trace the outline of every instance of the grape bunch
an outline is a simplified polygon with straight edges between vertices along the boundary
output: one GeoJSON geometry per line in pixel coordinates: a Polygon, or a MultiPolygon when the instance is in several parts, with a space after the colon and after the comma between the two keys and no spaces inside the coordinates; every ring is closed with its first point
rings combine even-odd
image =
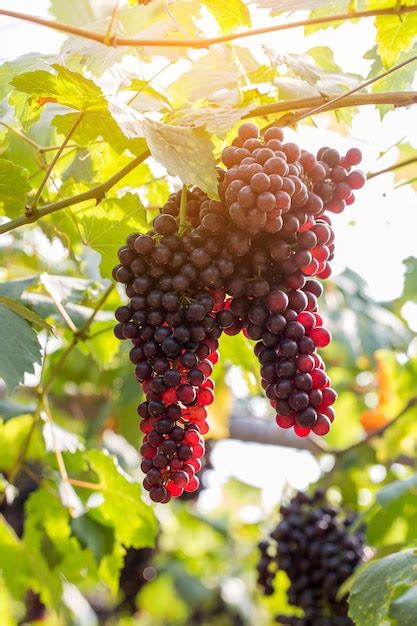
{"type": "Polygon", "coordinates": [[[280,511],[282,518],[267,540],[260,542],[259,547],[261,556],[257,566],[258,582],[267,596],[274,592],[274,579],[278,570],[283,570],[291,581],[287,594],[289,604],[300,607],[304,612],[304,617],[279,615],[276,619],[280,624],[287,624],[291,626],[352,626],[353,623],[348,616],[348,606],[346,597],[339,598],[338,593],[340,587],[364,559],[366,553],[365,542],[365,534],[363,525],[357,526],[357,515],[343,512],[343,508],[327,503],[324,490],[318,489],[311,497],[301,491],[286,505],[281,506],[280,511]]]}
{"type": "Polygon", "coordinates": [[[338,213],[354,201],[353,189],[361,188],[365,179],[362,173],[350,169],[362,159],[358,149],[350,149],[343,158],[332,148],[323,148],[315,156],[291,143],[283,143],[283,131],[278,128],[269,128],[261,139],[257,127],[248,123],[241,125],[237,138],[222,152],[226,170],[218,169],[218,200],[213,200],[195,186],[183,198],[187,224],[179,224],[182,193],[171,194],[147,234],[131,233],[118,253],[119,263],[113,270],[113,278],[124,285],[129,303],[116,309],[115,336],[133,342],[130,358],[147,399],[137,407],[144,435],[142,447],[144,485],[153,501],[163,502],[198,489],[199,481],[197,477],[204,451],[204,436],[208,431],[206,407],[214,401],[213,367],[219,358],[218,346],[221,334],[235,335],[241,332],[255,342],[254,351],[259,361],[263,389],[275,411],[278,427],[293,428],[297,436],[326,435],[334,418],[333,404],[336,398],[317,348],[326,347],[332,338],[324,324],[317,305],[323,288],[318,280],[329,277],[334,250],[334,234],[328,212],[338,213]]]}
{"type": "Polygon", "coordinates": [[[230,146],[223,151],[222,160],[227,169],[223,183],[226,206],[231,219],[239,228],[254,234],[263,231],[270,233],[277,233],[291,225],[300,217],[304,222],[305,216],[318,216],[325,210],[338,213],[354,201],[353,189],[359,189],[365,184],[365,178],[362,172],[349,170],[361,161],[361,152],[355,148],[350,150],[342,159],[337,151],[326,147],[321,149],[315,157],[311,152],[301,150],[297,144],[284,141],[283,129],[274,127],[268,129],[260,139],[257,126],[249,122],[239,128],[238,135],[230,146]]]}

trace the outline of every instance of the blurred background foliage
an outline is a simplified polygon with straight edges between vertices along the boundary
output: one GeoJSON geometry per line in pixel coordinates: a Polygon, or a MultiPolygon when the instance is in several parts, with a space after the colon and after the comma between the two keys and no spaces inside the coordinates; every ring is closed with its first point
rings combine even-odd
{"type": "MultiPolygon", "coordinates": [[[[333,343],[322,353],[338,395],[336,420],[326,440],[298,440],[276,429],[261,390],[252,344],[241,336],[221,338],[221,360],[215,369],[216,401],[211,408],[207,459],[200,492],[164,507],[151,507],[140,487],[139,432],[136,406],[142,399],[125,347],[112,334],[113,312],[122,299],[108,278],[119,246],[131,230],[144,231],[171,190],[179,188],[179,179],[213,189],[215,159],[234,133],[240,119],[250,115],[261,127],[294,108],[285,101],[341,93],[416,53],[416,15],[375,17],[372,47],[365,56],[371,63],[368,75],[340,68],[329,46],[307,44],[320,26],[307,26],[305,55],[254,45],[221,44],[193,56],[187,48],[111,47],[70,35],[54,54],[30,52],[0,65],[0,218],[7,234],[0,235],[0,512],[0,621],[3,626],[40,623],[49,626],[269,626],[275,613],[294,612],[287,604],[285,574],[278,574],[275,595],[265,599],[256,588],[257,543],[278,520],[278,503],[315,481],[329,488],[330,498],[360,512],[368,525],[367,536],[375,558],[395,557],[396,577],[388,578],[383,623],[414,625],[417,608],[416,577],[404,550],[417,548],[416,448],[417,442],[417,346],[412,318],[417,306],[417,257],[404,258],[404,285],[391,302],[372,298],[364,279],[349,267],[327,282],[321,306],[333,334],[333,343]],[[23,228],[9,229],[10,221],[24,216],[26,206],[51,207],[53,211],[23,228]],[[106,190],[96,187],[136,160],[136,167],[106,190]],[[87,201],[71,203],[73,196],[96,189],[87,201]],[[45,185],[41,184],[55,155],[59,156],[45,185]],[[281,107],[267,115],[262,107],[278,103],[281,107]],[[140,163],[148,145],[153,158],[140,163]],[[392,29],[399,29],[393,46],[392,29]]],[[[118,34],[170,39],[224,33],[275,17],[288,20],[287,10],[306,9],[311,17],[340,12],[393,6],[395,2],[281,2],[277,0],[233,1],[122,3],[111,21],[114,2],[52,0],[45,9],[46,16],[104,33],[110,24],[118,34]]],[[[415,186],[417,153],[404,127],[404,140],[393,147],[396,184],[415,186]],[[409,166],[395,169],[405,159],[409,166]]],[[[368,94],[412,89],[416,73],[408,66],[368,88],[368,94]]],[[[330,131],[349,137],[357,108],[351,106],[327,115],[330,131]]],[[[367,582],[353,581],[356,597],[370,588],[377,602],[381,581],[394,561],[382,562],[367,582]]],[[[382,103],[377,109],[382,120],[391,108],[382,103]]],[[[382,626],[366,616],[358,624],[382,626]]],[[[310,119],[304,127],[316,131],[310,119]]]]}

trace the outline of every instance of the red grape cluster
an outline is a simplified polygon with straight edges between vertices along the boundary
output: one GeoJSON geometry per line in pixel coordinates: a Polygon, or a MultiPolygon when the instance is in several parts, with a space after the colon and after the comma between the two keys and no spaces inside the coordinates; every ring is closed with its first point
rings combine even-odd
{"type": "Polygon", "coordinates": [[[239,128],[238,137],[222,152],[222,160],[227,169],[223,183],[226,206],[231,219],[239,228],[254,234],[261,232],[275,233],[293,228],[297,230],[296,221],[304,221],[306,216],[318,216],[325,210],[338,213],[355,200],[351,189],[360,189],[365,184],[365,178],[362,172],[350,170],[351,166],[359,163],[361,159],[360,151],[352,148],[342,159],[337,151],[326,147],[321,149],[315,157],[311,152],[301,150],[297,144],[290,142],[283,143],[284,134],[281,128],[272,127],[265,132],[263,138],[259,138],[259,130],[253,123],[246,123],[239,128]]]}
{"type": "Polygon", "coordinates": [[[113,270],[113,279],[124,284],[130,303],[117,309],[115,336],[133,341],[130,357],[147,400],[138,406],[144,438],[142,446],[144,485],[153,500],[163,502],[198,488],[197,473],[204,450],[203,436],[208,431],[206,406],[214,400],[214,384],[210,377],[213,366],[218,360],[218,340],[223,331],[232,336],[242,331],[247,338],[256,341],[255,353],[260,363],[262,384],[276,414],[276,423],[283,428],[293,428],[297,436],[326,435],[334,418],[333,404],[336,398],[317,349],[327,346],[331,338],[318,311],[318,301],[323,286],[313,277],[328,278],[334,250],[334,234],[326,211],[338,212],[354,200],[351,189],[363,186],[364,174],[349,168],[360,161],[360,151],[351,148],[343,159],[331,148],[321,149],[316,157],[293,144],[283,143],[282,129],[270,128],[261,140],[254,124],[245,124],[239,128],[239,136],[222,155],[228,171],[219,170],[219,201],[210,200],[198,187],[187,191],[185,208],[188,226],[179,224],[181,194],[171,194],[149,233],[132,233],[118,253],[120,263],[113,270]],[[272,195],[275,203],[274,208],[264,210],[272,195]],[[270,186],[263,192],[260,182],[267,178],[270,186]],[[249,194],[255,204],[241,202],[249,194]],[[288,197],[288,209],[283,206],[283,197],[288,197]]]}
{"type": "Polygon", "coordinates": [[[363,526],[356,527],[357,514],[345,514],[342,508],[328,503],[322,490],[317,490],[311,497],[299,491],[288,505],[281,506],[280,511],[282,519],[270,534],[268,539],[259,543],[261,556],[257,566],[258,574],[258,582],[266,595],[271,595],[274,591],[273,583],[278,570],[285,571],[291,583],[287,593],[289,604],[300,607],[304,612],[304,617],[287,616],[283,615],[277,616],[278,623],[293,626],[353,626],[353,622],[349,619],[347,600],[338,596],[339,588],[363,560],[365,555],[365,534],[363,526]]]}

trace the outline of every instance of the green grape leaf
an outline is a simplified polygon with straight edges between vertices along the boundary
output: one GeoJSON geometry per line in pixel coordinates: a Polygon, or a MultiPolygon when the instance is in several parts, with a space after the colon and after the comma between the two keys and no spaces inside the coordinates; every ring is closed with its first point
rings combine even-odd
{"type": "Polygon", "coordinates": [[[89,40],[74,36],[70,36],[63,44],[61,51],[71,66],[80,66],[84,67],[96,77],[100,77],[106,70],[115,64],[122,62],[126,55],[136,57],[140,56],[139,49],[131,46],[105,46],[100,42],[89,40]]]}
{"type": "Polygon", "coordinates": [[[222,100],[231,99],[235,104],[237,91],[240,89],[240,78],[241,72],[235,59],[231,54],[229,49],[221,47],[217,47],[211,49],[205,54],[192,64],[190,70],[181,74],[175,81],[171,83],[168,89],[168,93],[172,96],[174,103],[178,100],[179,106],[183,106],[184,102],[196,102],[204,98],[211,99],[214,93],[220,90],[227,90],[230,94],[228,98],[222,98],[222,100]]]}
{"type": "Polygon", "coordinates": [[[386,557],[372,562],[360,568],[355,578],[349,597],[349,615],[357,626],[380,626],[387,620],[390,606],[395,586],[399,584],[409,586],[417,584],[417,550],[411,549],[392,554],[386,557]]]}
{"type": "Polygon", "coordinates": [[[95,361],[99,368],[105,369],[111,366],[120,347],[120,341],[115,337],[113,332],[114,322],[113,321],[95,321],[90,326],[89,338],[87,342],[80,343],[79,348],[84,354],[89,354],[95,361]]]}
{"type": "Polygon", "coordinates": [[[409,491],[415,493],[417,486],[417,474],[405,480],[400,480],[394,481],[386,485],[379,490],[377,494],[377,501],[381,506],[385,506],[395,499],[399,498],[409,491]]]}
{"type": "Polygon", "coordinates": [[[98,508],[102,516],[113,528],[116,539],[125,546],[139,547],[154,547],[157,530],[157,522],[152,508],[141,500],[139,485],[133,481],[118,465],[115,458],[103,451],[97,450],[90,450],[86,454],[92,469],[97,475],[100,483],[103,488],[102,492],[104,501],[98,508]]]}
{"type": "Polygon", "coordinates": [[[415,626],[417,611],[417,586],[413,586],[404,593],[395,599],[392,604],[389,615],[396,620],[395,623],[399,626],[415,626]]]}
{"type": "Polygon", "coordinates": [[[72,216],[78,223],[84,243],[100,253],[101,257],[100,269],[103,276],[110,276],[112,269],[117,262],[117,251],[121,244],[132,231],[144,231],[148,229],[145,209],[136,194],[128,193],[121,198],[113,198],[105,199],[94,207],[71,212],[72,216]]]}
{"type": "Polygon", "coordinates": [[[130,91],[135,98],[129,103],[135,110],[140,112],[155,111],[161,111],[169,109],[170,107],[169,101],[164,94],[156,89],[145,80],[133,79],[127,86],[122,87],[121,91],[130,91]]]}
{"type": "Polygon", "coordinates": [[[417,300],[417,291],[416,287],[417,283],[417,257],[409,257],[403,261],[405,268],[404,281],[404,285],[401,300],[417,300]]]}
{"type": "Polygon", "coordinates": [[[2,304],[0,304],[0,377],[4,379],[7,388],[11,391],[20,383],[23,382],[25,372],[30,373],[34,373],[34,363],[41,364],[41,356],[40,345],[36,333],[28,323],[18,315],[2,304]]]}
{"type": "Polygon", "coordinates": [[[214,134],[220,136],[224,136],[230,129],[235,124],[239,121],[256,106],[256,103],[243,107],[225,106],[213,107],[203,107],[179,112],[172,121],[182,127],[195,127],[204,126],[210,134],[214,134]]]}
{"type": "Polygon", "coordinates": [[[7,398],[5,399],[0,399],[0,418],[5,422],[15,417],[27,414],[33,413],[36,409],[36,403],[24,404],[7,398]]]}
{"type": "Polygon", "coordinates": [[[213,152],[214,146],[207,131],[201,128],[189,128],[178,126],[173,126],[147,119],[143,123],[143,130],[152,156],[164,166],[170,175],[179,177],[184,184],[195,185],[199,187],[215,200],[218,196],[217,189],[217,181],[216,164],[213,152]]]}
{"type": "Polygon", "coordinates": [[[42,70],[20,74],[12,79],[11,83],[17,91],[26,94],[28,98],[25,106],[32,106],[36,111],[41,107],[50,102],[74,109],[79,112],[58,115],[53,118],[52,123],[60,134],[66,135],[83,112],[82,118],[72,135],[72,140],[83,146],[87,146],[98,137],[102,137],[115,150],[120,153],[128,147],[135,154],[142,153],[145,147],[143,140],[137,138],[130,140],[125,136],[111,113],[108,102],[100,87],[93,81],[76,72],[55,63],[51,67],[55,74],[42,70]]]}
{"type": "Polygon", "coordinates": [[[407,13],[400,15],[383,15],[376,17],[374,24],[377,30],[376,37],[376,41],[378,45],[378,53],[385,67],[389,67],[395,64],[398,60],[402,52],[406,52],[411,48],[417,37],[417,13],[407,13]]]}
{"type": "MultiPolygon", "coordinates": [[[[413,63],[410,63],[383,78],[378,80],[372,84],[371,88],[374,93],[385,92],[406,91],[413,84],[415,77],[415,67],[413,63]]],[[[363,57],[373,61],[368,77],[371,78],[383,72],[383,66],[377,51],[377,46],[373,46],[363,57]]],[[[401,63],[409,59],[417,54],[417,45],[414,45],[409,51],[401,53],[398,60],[401,63]]],[[[392,105],[379,105],[378,108],[382,120],[385,114],[392,110],[392,105]]]]}
{"type": "Polygon", "coordinates": [[[17,58],[17,59],[3,63],[0,67],[0,99],[2,99],[10,93],[10,81],[18,74],[41,69],[47,69],[51,66],[47,62],[50,57],[41,54],[37,52],[31,52],[17,58]]]}
{"type": "Polygon", "coordinates": [[[0,158],[0,206],[3,207],[5,214],[10,217],[16,217],[24,212],[25,205],[29,191],[32,189],[27,179],[27,171],[15,163],[2,158],[0,158]]]}
{"type": "Polygon", "coordinates": [[[40,593],[42,601],[48,606],[59,606],[60,594],[60,580],[51,574],[42,555],[31,546],[18,539],[11,527],[7,524],[3,517],[0,517],[0,555],[2,576],[10,593],[17,599],[23,600],[28,589],[40,593]]]}
{"type": "Polygon", "coordinates": [[[18,626],[16,607],[13,601],[13,599],[6,586],[3,578],[1,575],[0,580],[0,623],[4,626],[18,626]]]}
{"type": "Polygon", "coordinates": [[[19,91],[28,94],[39,103],[55,102],[64,106],[81,111],[99,112],[107,109],[107,102],[99,86],[79,73],[68,69],[61,65],[55,64],[51,66],[55,71],[55,75],[45,70],[38,70],[17,75],[12,79],[11,84],[19,91]]]}
{"type": "Polygon", "coordinates": [[[216,20],[223,32],[227,33],[241,26],[246,27],[250,27],[251,23],[250,14],[245,4],[240,0],[230,0],[226,3],[222,0],[202,0],[202,4],[206,6],[209,11],[216,20]]]}
{"type": "Polygon", "coordinates": [[[93,553],[87,548],[83,548],[76,537],[71,534],[70,519],[70,514],[68,510],[56,496],[52,495],[46,487],[40,487],[30,495],[25,504],[25,522],[23,538],[24,544],[43,555],[49,567],[50,572],[56,577],[57,581],[64,579],[71,583],[79,584],[91,582],[96,571],[96,565],[93,553]]]}
{"type": "Polygon", "coordinates": [[[53,330],[51,326],[43,319],[36,313],[21,303],[6,296],[0,295],[0,304],[6,306],[12,311],[28,321],[49,331],[53,330]]]}
{"type": "Polygon", "coordinates": [[[339,65],[336,64],[334,60],[334,52],[330,47],[326,46],[315,46],[317,47],[310,48],[307,52],[308,55],[313,58],[316,63],[320,69],[327,73],[341,73],[342,71],[339,65]]]}
{"type": "Polygon", "coordinates": [[[394,171],[394,180],[398,183],[397,187],[410,184],[413,189],[417,189],[416,170],[417,172],[417,150],[408,143],[401,143],[398,147],[399,157],[397,162],[405,161],[409,159],[414,159],[408,164],[410,165],[403,166],[394,171]]]}
{"type": "MultiPolygon", "coordinates": [[[[309,15],[309,19],[315,18],[326,17],[343,13],[347,10],[350,4],[350,0],[335,0],[331,2],[319,0],[309,15]]],[[[326,23],[320,23],[312,25],[307,25],[305,28],[305,34],[309,35],[320,30],[328,28],[337,28],[346,22],[342,20],[343,21],[338,21],[326,23]]]]}
{"type": "Polygon", "coordinates": [[[256,4],[259,8],[266,9],[270,9],[271,16],[275,16],[282,12],[291,12],[305,10],[311,10],[311,11],[320,7],[332,7],[333,3],[328,0],[251,0],[251,3],[256,4]]]}
{"type": "Polygon", "coordinates": [[[272,64],[277,66],[282,65],[287,66],[295,76],[300,78],[310,85],[315,85],[323,76],[322,72],[308,56],[303,54],[283,53],[279,53],[265,46],[263,47],[272,64]]]}
{"type": "Polygon", "coordinates": [[[14,299],[20,298],[25,290],[32,285],[37,282],[38,278],[37,276],[33,276],[22,279],[11,281],[5,282],[0,285],[0,294],[8,297],[14,299]]]}
{"type": "MultiPolygon", "coordinates": [[[[0,444],[2,451],[0,458],[0,467],[1,471],[9,471],[14,465],[33,425],[33,415],[20,415],[0,425],[0,444]]],[[[45,450],[40,432],[36,429],[34,433],[31,437],[30,444],[25,459],[41,459],[45,455],[45,450]]]]}
{"type": "MultiPolygon", "coordinates": [[[[101,8],[97,4],[93,10],[89,0],[72,0],[71,5],[61,0],[51,0],[49,8],[49,11],[56,19],[65,23],[83,27],[96,21],[100,17],[96,14],[101,8]]],[[[107,1],[99,4],[101,4],[108,8],[109,4],[107,1]]],[[[102,16],[108,14],[108,11],[102,16]]]]}

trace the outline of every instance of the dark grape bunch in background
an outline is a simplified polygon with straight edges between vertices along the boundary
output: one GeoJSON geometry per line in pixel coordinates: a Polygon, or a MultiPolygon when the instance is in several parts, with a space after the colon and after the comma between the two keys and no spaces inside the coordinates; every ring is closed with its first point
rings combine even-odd
{"type": "Polygon", "coordinates": [[[124,285],[130,302],[116,310],[115,337],[132,340],[130,358],[147,400],[137,407],[144,439],[141,449],[145,488],[155,502],[165,502],[198,489],[205,435],[208,431],[207,408],[214,400],[214,384],[211,378],[212,369],[219,357],[219,338],[223,332],[232,335],[242,332],[248,339],[256,341],[254,349],[259,362],[263,389],[276,413],[277,426],[292,429],[299,436],[326,435],[335,416],[332,406],[336,398],[317,348],[326,347],[332,338],[318,311],[318,300],[323,288],[317,278],[328,278],[334,251],[334,236],[328,212],[338,213],[354,201],[353,189],[362,187],[366,179],[361,172],[350,169],[361,161],[360,151],[353,148],[342,158],[336,150],[323,147],[316,156],[291,143],[285,143],[282,128],[269,128],[261,138],[255,125],[247,123],[239,127],[238,136],[221,154],[226,170],[218,169],[219,200],[212,200],[198,188],[189,189],[183,199],[186,224],[179,224],[182,192],[171,194],[147,234],[131,233],[118,253],[120,263],[113,270],[113,278],[124,285]]]}
{"type": "Polygon", "coordinates": [[[311,497],[301,491],[286,505],[282,505],[280,509],[282,519],[270,534],[267,540],[260,542],[259,547],[261,555],[257,568],[258,572],[258,582],[267,596],[274,592],[274,580],[278,570],[283,570],[289,578],[290,584],[287,594],[289,604],[299,607],[304,611],[304,617],[278,615],[275,620],[280,624],[292,626],[354,626],[348,615],[348,606],[346,597],[338,598],[339,588],[364,559],[366,553],[364,525],[357,525],[357,515],[344,512],[340,506],[327,503],[324,490],[318,489],[311,497]]]}

